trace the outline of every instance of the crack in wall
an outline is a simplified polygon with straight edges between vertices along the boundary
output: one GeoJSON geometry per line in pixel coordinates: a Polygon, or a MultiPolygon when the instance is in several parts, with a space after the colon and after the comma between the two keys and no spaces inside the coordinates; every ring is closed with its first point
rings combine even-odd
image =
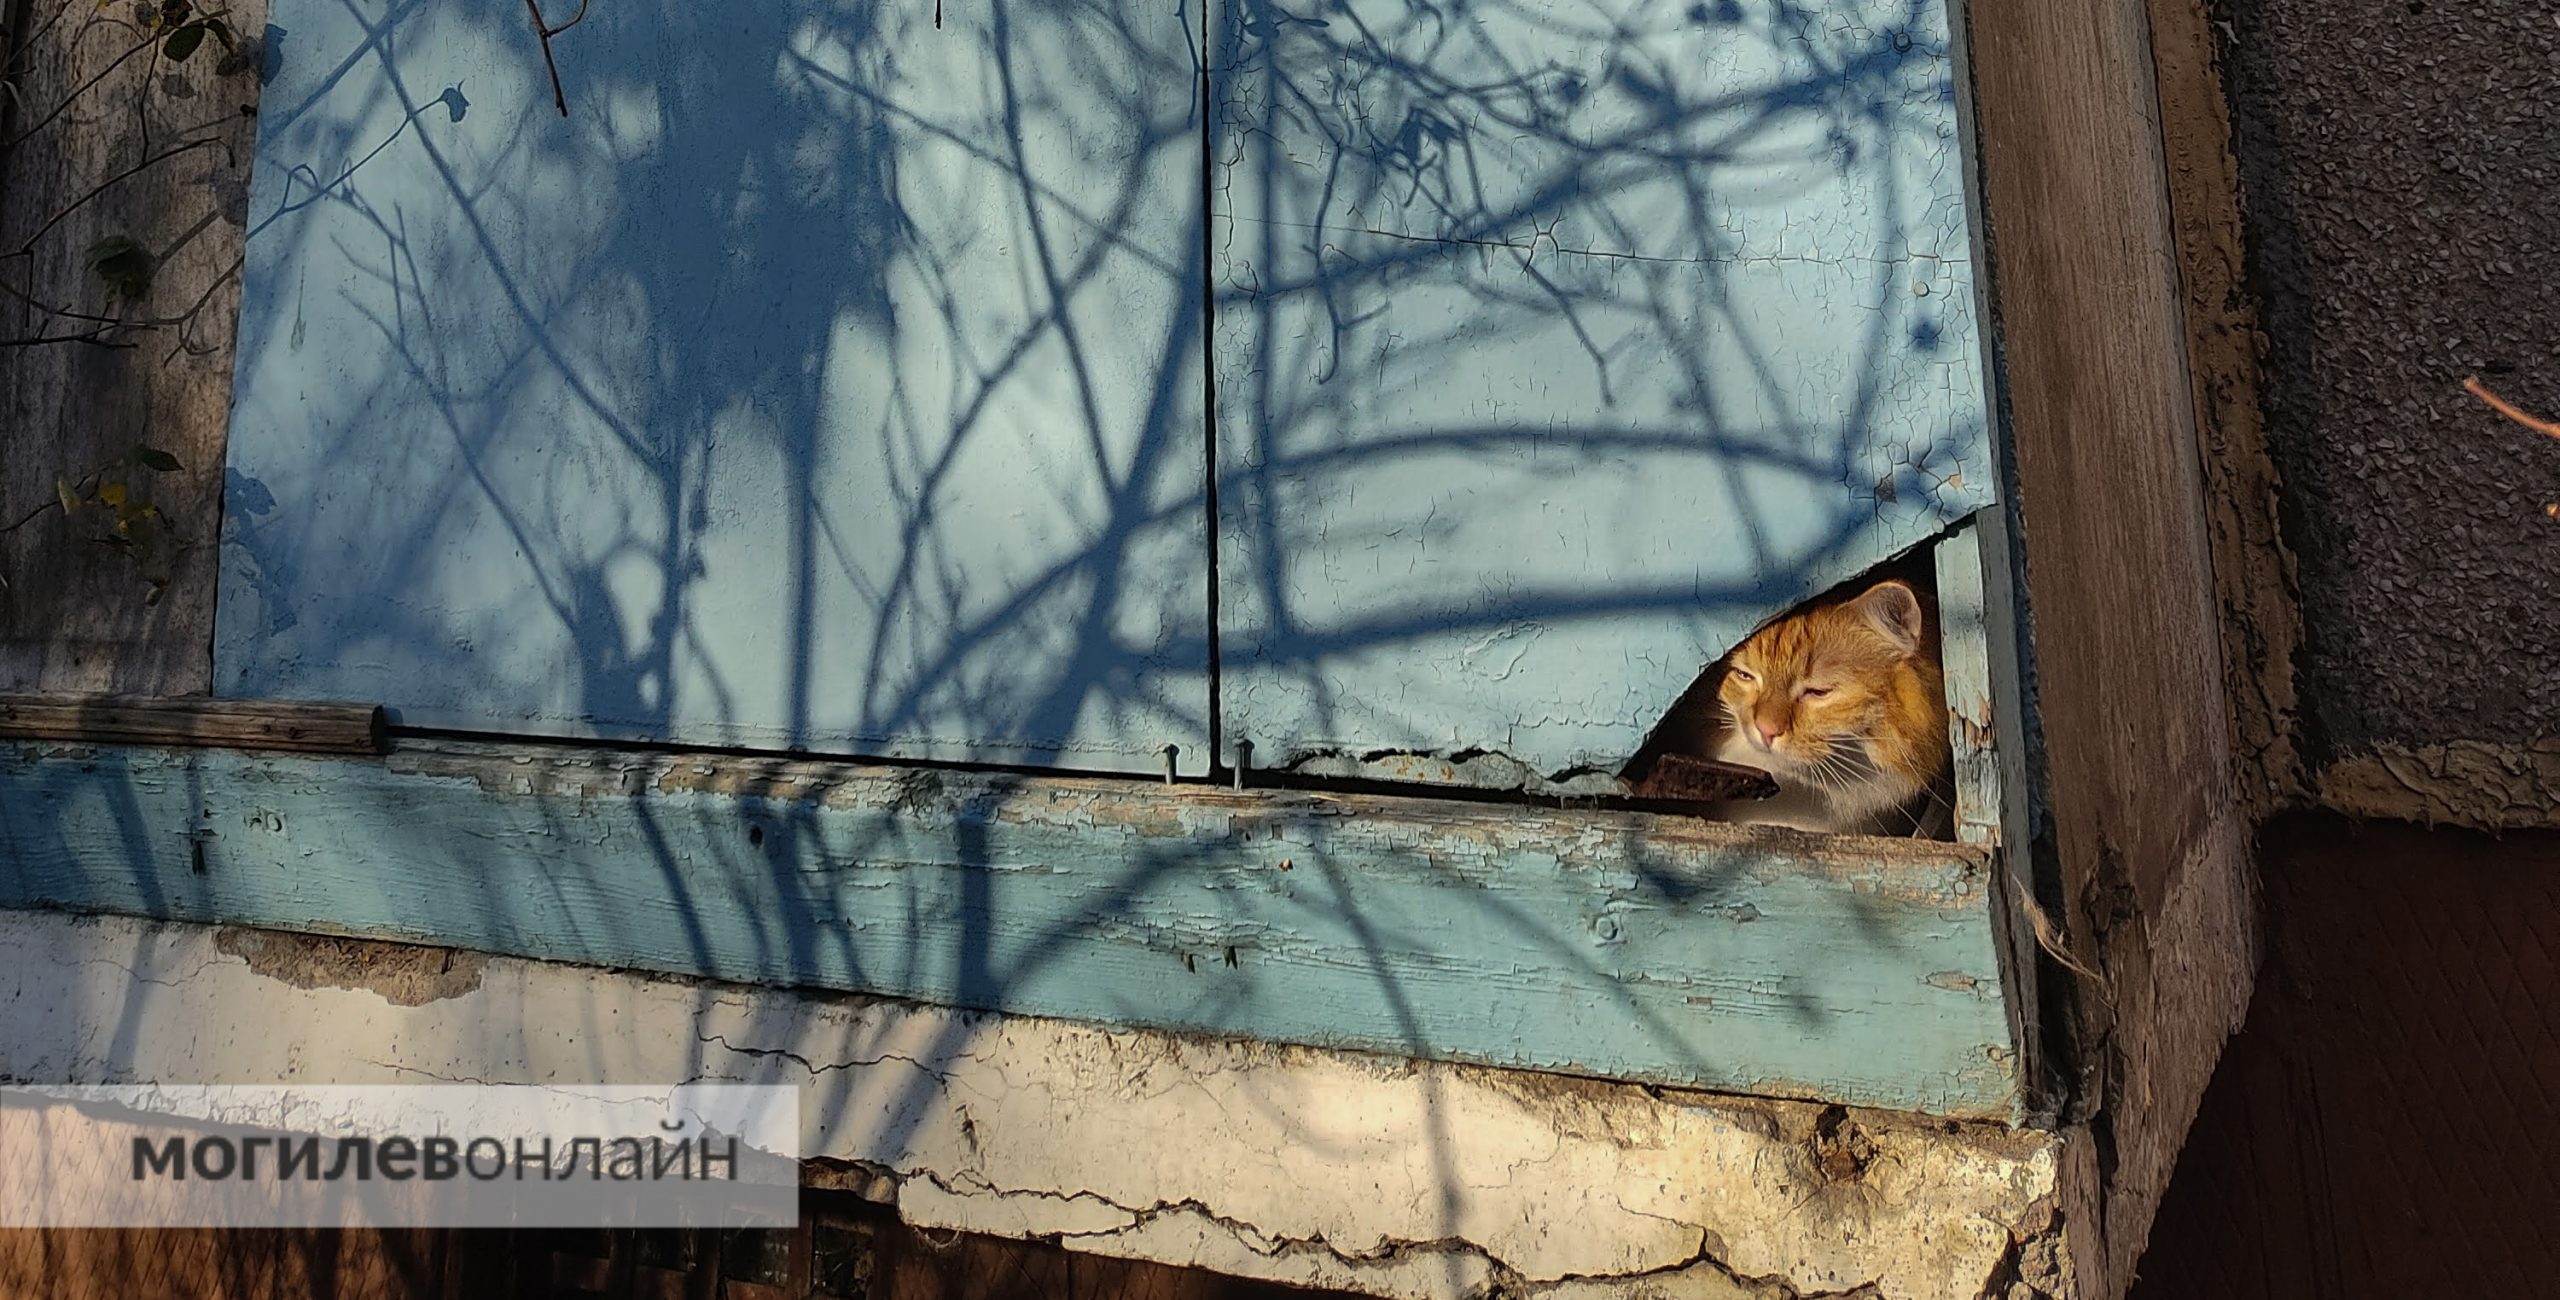
{"type": "MultiPolygon", "coordinates": [[[[723,1034],[714,1033],[708,1035],[696,1034],[697,1043],[713,1045],[743,1056],[786,1059],[802,1067],[814,1078],[836,1071],[848,1070],[894,1062],[903,1063],[946,1083],[953,1082],[947,1065],[937,1066],[911,1056],[895,1052],[884,1052],[874,1056],[818,1063],[801,1054],[787,1049],[741,1046],[729,1043],[723,1034]]],[[[967,1052],[954,1052],[950,1058],[955,1061],[972,1059],[967,1052]]]]}
{"type": "MultiPolygon", "coordinates": [[[[1070,1248],[1115,1255],[1160,1222],[1217,1229],[1237,1247],[1270,1262],[1317,1261],[1356,1283],[1360,1275],[1383,1276],[1401,1268],[1438,1261],[1469,1267],[1480,1279],[1453,1293],[1471,1300],[1571,1300],[1603,1294],[1652,1295],[1642,1284],[1685,1278],[1720,1286],[1747,1300],[1844,1300],[1884,1296],[1881,1277],[1869,1277],[1848,1286],[1809,1287],[1783,1274],[1746,1274],[1727,1262],[1728,1246],[1710,1227],[1630,1205],[1621,1194],[1610,1198],[1622,1213],[1696,1232],[1696,1246],[1679,1258],[1648,1267],[1532,1276],[1495,1251],[1456,1235],[1436,1238],[1379,1237],[1375,1245],[1348,1248],[1322,1233],[1295,1235],[1271,1232],[1198,1196],[1169,1197],[1138,1205],[1091,1188],[1005,1187],[974,1166],[945,1174],[918,1164],[902,1165],[860,1159],[825,1162],[859,1170],[875,1182],[866,1195],[893,1205],[916,1227],[984,1231],[977,1221],[952,1222],[912,1203],[909,1192],[923,1187],[959,1203],[1038,1204],[1101,1214],[1111,1221],[1084,1226],[1025,1218],[1025,1236],[1070,1248]]],[[[822,1061],[788,1049],[742,1046],[715,1032],[696,1039],[737,1055],[790,1060],[814,1077],[886,1062],[905,1063],[948,1083],[950,1076],[900,1052],[822,1061]]],[[[1855,1168],[1844,1168],[1817,1149],[1805,1153],[1822,1177],[1836,1183],[1855,1182],[1876,1152],[1844,1108],[1831,1107],[1816,1122],[1817,1144],[1862,1146],[1855,1168]]],[[[2058,1227],[2047,1222],[2040,1238],[2022,1226],[2010,1230],[2008,1247],[1982,1282],[1981,1296],[1997,1300],[2034,1300],[2049,1293],[2019,1287],[2020,1259],[2032,1240],[2058,1240],[2058,1227]]],[[[1558,1145],[1543,1155],[1511,1161],[1505,1174],[1555,1159],[1558,1145]]]]}
{"type": "MultiPolygon", "coordinates": [[[[1783,1102],[954,1012],[870,998],[808,995],[492,958],[474,992],[412,1006],[387,1004],[371,989],[282,984],[228,954],[219,929],[32,915],[11,920],[30,955],[0,1006],[75,1008],[69,1021],[28,1017],[7,1059],[51,1074],[107,1031],[92,1012],[148,981],[153,1021],[202,1027],[185,1039],[148,1031],[127,1064],[147,1074],[181,1060],[250,1077],[407,1078],[489,1083],[589,1077],[803,1081],[838,1118],[813,1146],[802,1179],[888,1203],[916,1227],[1049,1241],[1071,1249],[1411,1300],[1805,1300],[1828,1296],[1974,1296],[2032,1250],[2033,1200],[2053,1177],[2050,1139],[1994,1125],[1947,1125],[1783,1102]],[[685,1030],[572,1042],[550,1031],[568,1005],[593,1018],[685,1030]],[[1455,1122],[1472,1136],[1446,1164],[1415,1154],[1415,1125],[1455,1122]],[[1826,1119],[1842,1176],[1820,1179],[1826,1119]],[[1373,1196],[1340,1194],[1361,1171],[1376,1171],[1373,1196]]],[[[107,1074],[109,1062],[72,1063],[73,1075],[107,1074]]]]}

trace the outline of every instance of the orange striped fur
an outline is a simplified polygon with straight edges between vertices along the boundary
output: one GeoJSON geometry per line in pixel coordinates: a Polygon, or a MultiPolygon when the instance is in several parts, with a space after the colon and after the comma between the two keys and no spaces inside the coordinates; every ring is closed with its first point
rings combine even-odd
{"type": "Polygon", "coordinates": [[[1909,585],[1887,580],[1848,600],[1795,612],[1758,631],[1728,657],[1718,694],[1720,716],[1712,756],[1769,771],[1781,787],[1777,797],[1725,806],[1731,819],[1785,825],[1813,831],[1908,835],[1945,833],[1950,748],[1942,682],[1921,604],[1909,585]]]}

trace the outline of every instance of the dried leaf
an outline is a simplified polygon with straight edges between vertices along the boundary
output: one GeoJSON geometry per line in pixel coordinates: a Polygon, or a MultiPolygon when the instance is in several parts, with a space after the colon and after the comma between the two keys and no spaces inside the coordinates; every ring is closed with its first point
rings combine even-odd
{"type": "Polygon", "coordinates": [[[116,295],[127,298],[139,298],[149,287],[156,266],[153,257],[129,236],[115,235],[98,240],[89,247],[87,257],[89,267],[116,295]]]}
{"type": "Polygon", "coordinates": [[[128,491],[124,483],[113,481],[100,482],[96,492],[97,500],[109,507],[123,507],[128,497],[128,491]]]}

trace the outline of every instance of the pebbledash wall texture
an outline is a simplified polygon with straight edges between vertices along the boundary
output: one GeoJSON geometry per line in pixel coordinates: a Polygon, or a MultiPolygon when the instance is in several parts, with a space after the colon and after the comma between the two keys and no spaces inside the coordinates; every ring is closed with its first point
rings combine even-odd
{"type": "Polygon", "coordinates": [[[2251,275],[2267,340],[2262,392],[2270,451],[2283,477],[2283,532],[2297,559],[2304,640],[2296,660],[2305,756],[2316,771],[2395,750],[2477,743],[2529,749],[2560,733],[2560,518],[2560,445],[2497,417],[2459,388],[2472,373],[2527,410],[2560,416],[2560,165],[2560,16],[2546,0],[2412,1],[2350,6],[2331,0],[2229,0],[2219,8],[2251,245],[2251,275]]]}
{"type": "Polygon", "coordinates": [[[2352,7],[2337,0],[2225,0],[2215,6],[2248,223],[2250,291],[2267,339],[2259,393],[2297,585],[2303,640],[2291,662],[2303,756],[2327,811],[2281,816],[2260,831],[2268,954],[2247,1028],[2227,1049],[2142,1260],[2138,1300],[2357,1300],[2441,1291],[2450,1275],[2476,1293],[2532,1287],[2550,1271],[2547,1232],[2560,1130],[2544,1100],[2555,1047],[2539,1009],[2560,995],[2560,927],[2550,922],[2559,844],[2560,817],[2560,445],[2492,414],[2459,388],[2472,373],[2527,411],[2560,418],[2560,14],[2545,0],[2404,0],[2352,7]],[[2501,834],[2397,824],[2384,819],[2499,827],[2501,834]]]}

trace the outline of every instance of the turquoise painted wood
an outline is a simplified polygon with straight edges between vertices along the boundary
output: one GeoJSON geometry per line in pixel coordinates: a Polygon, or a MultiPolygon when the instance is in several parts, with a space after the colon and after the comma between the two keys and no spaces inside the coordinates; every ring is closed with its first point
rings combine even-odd
{"type": "Polygon", "coordinates": [[[215,662],[225,695],[384,701],[412,725],[1157,771],[1167,744],[1203,771],[1210,715],[1198,25],[1181,1],[866,5],[545,0],[553,21],[584,14],[555,44],[568,113],[559,115],[523,0],[274,0],[247,252],[215,662]]]}
{"type": "Polygon", "coordinates": [[[0,747],[0,904],[383,936],[582,963],[877,993],[1014,1012],[1972,1116],[2011,1116],[2016,1088],[1981,850],[1966,846],[1755,833],[1692,819],[769,760],[709,759],[446,742],[370,760],[121,748],[0,747]]]}
{"type": "Polygon", "coordinates": [[[1947,14],[1940,0],[1642,0],[1449,6],[1410,0],[1350,0],[1317,8],[1228,0],[1214,45],[1213,337],[1225,730],[1267,764],[1330,755],[1503,753],[1547,777],[1622,764],[1698,671],[1767,619],[1931,535],[1994,497],[1964,162],[1947,14]]]}

